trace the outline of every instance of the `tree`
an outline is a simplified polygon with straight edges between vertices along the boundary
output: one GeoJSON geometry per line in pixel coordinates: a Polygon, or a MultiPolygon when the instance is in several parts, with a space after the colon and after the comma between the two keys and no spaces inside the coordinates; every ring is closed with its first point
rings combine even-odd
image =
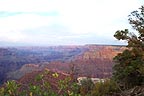
{"type": "Polygon", "coordinates": [[[78,70],[78,66],[75,62],[71,61],[69,65],[70,73],[71,78],[74,82],[75,81],[77,80],[78,72],[79,68],[78,70]]]}
{"type": "Polygon", "coordinates": [[[130,32],[128,29],[122,30],[118,30],[114,35],[115,38],[119,40],[122,40],[127,41],[128,45],[126,46],[127,48],[126,50],[119,54],[114,58],[115,64],[113,68],[113,76],[116,81],[119,85],[123,86],[124,89],[133,88],[131,87],[142,85],[144,84],[144,6],[142,6],[138,11],[134,11],[128,16],[129,18],[129,23],[135,31],[134,32],[130,32]],[[135,33],[136,32],[138,33],[135,33]]]}

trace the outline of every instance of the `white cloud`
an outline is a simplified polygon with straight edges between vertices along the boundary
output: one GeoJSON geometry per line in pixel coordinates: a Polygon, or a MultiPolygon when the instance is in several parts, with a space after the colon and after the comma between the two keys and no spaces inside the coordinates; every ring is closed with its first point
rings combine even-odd
{"type": "Polygon", "coordinates": [[[12,16],[0,18],[0,23],[1,21],[0,25],[0,29],[6,30],[9,31],[14,30],[12,31],[17,30],[22,30],[31,28],[35,28],[41,26],[54,24],[52,23],[55,22],[54,17],[48,16],[50,17],[36,15],[30,14],[22,14],[20,15],[12,16]]]}
{"type": "Polygon", "coordinates": [[[50,0],[0,0],[0,10],[2,11],[17,12],[45,12],[55,10],[55,7],[52,1],[50,0]]]}
{"type": "MultiPolygon", "coordinates": [[[[103,37],[108,39],[112,38],[115,31],[119,29],[123,29],[129,27],[126,16],[127,17],[130,13],[130,12],[139,8],[141,3],[137,0],[0,0],[0,11],[11,12],[29,12],[29,14],[21,14],[10,16],[4,17],[0,17],[0,40],[4,40],[32,42],[45,42],[49,41],[51,42],[64,40],[65,44],[67,40],[72,41],[72,39],[76,39],[76,37],[79,43],[78,37],[82,40],[81,36],[83,36],[83,38],[90,39],[90,35],[93,39],[95,34],[95,39],[99,37],[103,38],[103,37]],[[51,36],[45,35],[48,37],[35,35],[36,37],[30,38],[33,36],[28,34],[30,33],[25,33],[25,30],[33,30],[39,27],[47,26],[48,27],[52,25],[57,24],[66,27],[69,31],[66,33],[70,33],[74,35],[70,36],[65,36],[62,32],[63,36],[60,36],[55,33],[55,35],[49,35],[51,36]],[[57,12],[59,16],[43,16],[36,14],[32,14],[30,13],[37,12],[53,12],[53,11],[57,12]]],[[[86,40],[83,42],[87,42],[86,40]]],[[[42,28],[41,30],[38,31],[42,31],[42,28]]]]}
{"type": "Polygon", "coordinates": [[[0,37],[8,41],[10,40],[11,41],[19,41],[23,39],[24,37],[26,41],[27,40],[26,38],[28,34],[26,34],[23,32],[21,31],[28,29],[34,29],[38,27],[45,26],[47,25],[48,26],[56,22],[55,19],[55,17],[49,16],[47,16],[49,17],[36,15],[28,14],[25,15],[24,14],[13,16],[12,16],[0,18],[0,37]]]}
{"type": "Polygon", "coordinates": [[[18,42],[25,38],[27,38],[25,35],[19,32],[15,32],[17,31],[13,32],[12,31],[10,32],[0,32],[0,41],[9,42],[18,42]]]}
{"type": "MultiPolygon", "coordinates": [[[[107,30],[105,27],[109,26],[111,23],[111,26],[115,27],[115,23],[112,22],[114,21],[123,18],[122,21],[126,20],[125,18],[129,15],[131,11],[135,10],[140,7],[140,5],[138,1],[134,0],[74,0],[70,2],[67,0],[68,1],[64,0],[66,3],[67,4],[62,3],[59,5],[62,5],[60,9],[59,9],[62,15],[61,18],[62,18],[61,21],[62,22],[71,29],[73,33],[81,34],[85,33],[98,32],[103,31],[107,32],[107,30]]],[[[117,23],[119,23],[118,21],[117,23]]]]}

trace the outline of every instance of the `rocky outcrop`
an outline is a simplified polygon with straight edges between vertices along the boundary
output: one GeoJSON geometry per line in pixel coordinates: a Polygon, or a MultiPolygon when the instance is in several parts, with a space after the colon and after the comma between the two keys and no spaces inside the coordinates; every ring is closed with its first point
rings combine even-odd
{"type": "Polygon", "coordinates": [[[45,67],[45,65],[31,64],[26,64],[24,65],[19,69],[15,71],[7,73],[7,80],[17,80],[24,76],[25,74],[30,73],[34,71],[40,71],[44,69],[45,67]]]}

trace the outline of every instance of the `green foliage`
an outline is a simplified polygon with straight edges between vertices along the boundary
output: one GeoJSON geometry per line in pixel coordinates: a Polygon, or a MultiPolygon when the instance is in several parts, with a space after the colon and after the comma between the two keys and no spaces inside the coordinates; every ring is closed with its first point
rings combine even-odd
{"type": "Polygon", "coordinates": [[[80,89],[80,94],[83,96],[116,96],[113,94],[116,94],[120,92],[119,88],[117,84],[114,80],[110,79],[107,79],[103,82],[101,81],[94,84],[91,79],[85,79],[81,81],[81,85],[79,91],[80,89]]]}
{"type": "Polygon", "coordinates": [[[44,77],[47,73],[47,75],[51,75],[53,79],[54,78],[58,78],[58,73],[50,74],[47,70],[43,73],[45,74],[40,74],[36,76],[35,81],[38,83],[34,84],[33,83],[32,81],[29,85],[22,84],[18,82],[14,81],[10,81],[6,82],[6,84],[2,87],[0,89],[0,96],[81,96],[78,92],[80,91],[78,91],[79,89],[77,83],[73,82],[71,82],[71,78],[69,77],[67,77],[61,80],[59,80],[57,85],[58,89],[56,90],[53,89],[51,83],[51,82],[45,80],[44,77]],[[42,83],[39,82],[43,81],[42,82],[42,83]]]}
{"type": "Polygon", "coordinates": [[[116,81],[122,89],[127,89],[131,88],[135,86],[143,85],[144,83],[144,7],[143,5],[140,9],[139,7],[139,11],[133,11],[130,16],[129,14],[129,19],[128,19],[130,24],[132,25],[133,29],[137,32],[136,34],[133,32],[129,32],[129,30],[127,29],[123,30],[119,30],[115,33],[114,37],[119,40],[124,40],[128,42],[127,48],[124,52],[119,54],[114,58],[115,64],[115,66],[113,68],[113,76],[116,81]]]}
{"type": "MultiPolygon", "coordinates": [[[[91,79],[86,79],[81,81],[81,85],[78,85],[77,82],[71,82],[71,78],[69,77],[67,77],[63,79],[58,81],[57,85],[58,89],[56,90],[54,90],[49,82],[44,79],[44,75],[46,74],[40,74],[34,79],[38,82],[37,83],[42,80],[43,81],[42,84],[32,84],[26,85],[19,83],[15,81],[8,81],[4,86],[0,88],[0,96],[110,96],[115,93],[120,91],[118,89],[118,88],[116,84],[113,80],[105,80],[105,82],[99,82],[95,84],[93,83],[91,79]]],[[[59,78],[54,76],[51,74],[53,78],[59,78]]],[[[58,74],[59,73],[54,73],[54,74],[58,74]]],[[[48,74],[50,73],[45,73],[48,74]]]]}
{"type": "Polygon", "coordinates": [[[115,81],[111,79],[108,79],[103,82],[97,82],[92,90],[91,95],[89,96],[112,96],[117,93],[119,93],[120,90],[119,89],[115,81]]]}
{"type": "Polygon", "coordinates": [[[80,88],[80,92],[82,96],[90,96],[91,92],[92,88],[93,90],[94,84],[91,79],[87,78],[89,79],[85,79],[80,82],[81,84],[80,88]]]}
{"type": "Polygon", "coordinates": [[[144,76],[143,71],[144,65],[143,67],[144,61],[140,58],[142,57],[137,56],[133,56],[132,51],[130,50],[126,50],[121,54],[120,54],[113,59],[115,59],[117,63],[116,64],[113,68],[114,68],[113,76],[118,83],[124,87],[124,89],[127,89],[134,86],[143,84],[144,83],[143,79],[144,81],[144,76]]]}
{"type": "Polygon", "coordinates": [[[9,86],[4,90],[9,92],[8,93],[12,96],[17,96],[18,94],[18,87],[20,87],[19,84],[18,84],[14,81],[7,81],[6,86],[9,86]]]}

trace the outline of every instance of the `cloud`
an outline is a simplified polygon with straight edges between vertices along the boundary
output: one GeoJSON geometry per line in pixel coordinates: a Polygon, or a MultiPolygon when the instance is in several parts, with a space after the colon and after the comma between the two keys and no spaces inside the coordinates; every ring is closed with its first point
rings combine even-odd
{"type": "Polygon", "coordinates": [[[127,21],[127,17],[130,13],[130,12],[135,10],[140,7],[141,2],[137,0],[0,0],[0,41],[5,41],[22,42],[40,44],[40,43],[45,44],[59,44],[74,44],[98,43],[102,43],[106,42],[107,44],[114,43],[115,43],[115,39],[113,37],[114,32],[119,29],[121,29],[130,28],[130,27],[127,21]]]}
{"type": "MultiPolygon", "coordinates": [[[[52,16],[42,16],[31,14],[22,14],[18,15],[12,16],[0,18],[0,37],[4,39],[5,37],[5,40],[19,41],[23,38],[25,37],[25,39],[28,34],[25,35],[25,31],[24,33],[23,30],[34,29],[38,27],[45,26],[47,25],[48,26],[55,23],[56,22],[56,18],[52,16]]],[[[33,34],[35,34],[34,32],[33,34]]],[[[27,40],[26,38],[25,40],[27,40]]]]}
{"type": "MultiPolygon", "coordinates": [[[[119,0],[121,1],[113,0],[74,0],[70,2],[68,1],[67,0],[66,4],[60,4],[63,6],[59,9],[62,15],[61,18],[62,18],[61,21],[65,25],[69,26],[72,31],[72,32],[80,34],[87,33],[95,32],[99,32],[103,30],[106,32],[107,31],[105,27],[110,25],[111,24],[114,28],[115,24],[113,24],[114,21],[119,19],[123,20],[121,22],[125,21],[127,16],[129,15],[131,11],[136,10],[141,5],[135,0],[119,0]],[[124,19],[121,19],[122,18],[124,19]]],[[[118,21],[117,23],[119,23],[118,21]]]]}
{"type": "Polygon", "coordinates": [[[46,12],[55,10],[54,2],[51,1],[53,0],[0,0],[0,11],[16,12],[46,12]]]}

